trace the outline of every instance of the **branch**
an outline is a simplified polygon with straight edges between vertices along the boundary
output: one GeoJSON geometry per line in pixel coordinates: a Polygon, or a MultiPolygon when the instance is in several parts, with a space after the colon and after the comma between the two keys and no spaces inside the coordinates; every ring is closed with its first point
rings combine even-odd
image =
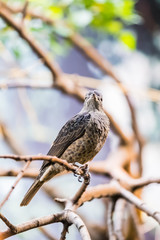
{"type": "Polygon", "coordinates": [[[26,2],[24,4],[22,11],[22,17],[21,22],[22,28],[24,25],[24,20],[26,16],[27,12],[27,9],[29,4],[28,0],[26,0],[26,2]]]}
{"type": "Polygon", "coordinates": [[[72,199],[72,201],[71,199],[73,205],[76,205],[81,197],[85,191],[90,182],[90,176],[88,166],[86,163],[83,168],[83,166],[82,165],[81,169],[84,170],[83,183],[78,191],[72,199]]]}
{"type": "Polygon", "coordinates": [[[10,155],[0,155],[0,158],[9,159],[7,158],[12,159],[16,161],[35,161],[39,160],[50,161],[52,163],[57,163],[64,167],[65,167],[66,170],[71,171],[74,173],[75,173],[82,176],[84,175],[84,171],[80,168],[70,163],[69,163],[65,160],[58,158],[54,156],[52,157],[53,156],[44,155],[34,156],[30,155],[26,156],[10,155]]]}
{"type": "Polygon", "coordinates": [[[139,209],[146,213],[147,215],[152,217],[153,218],[160,224],[160,212],[152,210],[148,205],[138,198],[133,194],[129,191],[119,185],[119,189],[121,197],[122,197],[131,203],[139,209]]]}
{"type": "Polygon", "coordinates": [[[63,230],[62,231],[60,240],[65,240],[66,239],[66,235],[68,232],[69,224],[65,222],[63,225],[63,230]]]}
{"type": "Polygon", "coordinates": [[[112,181],[108,184],[101,184],[93,187],[87,188],[89,189],[85,191],[82,196],[79,200],[78,205],[81,206],[84,202],[89,201],[90,201],[96,198],[111,197],[118,196],[120,193],[119,188],[116,182],[117,181],[112,181]]]}
{"type": "Polygon", "coordinates": [[[117,238],[114,231],[113,222],[113,215],[115,204],[115,202],[113,198],[110,198],[108,203],[108,207],[107,220],[108,232],[109,240],[117,240],[117,238]]]}
{"type": "Polygon", "coordinates": [[[159,184],[160,182],[160,178],[154,177],[150,178],[142,177],[143,178],[134,179],[132,186],[131,185],[132,191],[138,190],[136,189],[142,188],[149,185],[150,184],[156,183],[159,184]]]}
{"type": "Polygon", "coordinates": [[[22,224],[20,224],[16,226],[12,225],[1,213],[0,216],[0,217],[9,228],[5,231],[4,232],[0,232],[0,239],[2,240],[14,235],[17,234],[24,232],[31,229],[47,225],[48,224],[59,222],[66,222],[69,224],[74,224],[77,228],[82,238],[82,240],[91,240],[87,229],[84,223],[81,219],[77,214],[70,210],[64,210],[62,213],[54,214],[47,216],[34,219],[22,224]]]}
{"type": "Polygon", "coordinates": [[[118,239],[119,240],[123,240],[125,239],[123,235],[123,231],[124,221],[125,215],[126,201],[123,199],[118,199],[118,201],[116,203],[114,211],[114,232],[115,232],[118,239]]]}
{"type": "MultiPolygon", "coordinates": [[[[12,233],[15,234],[17,233],[17,229],[14,225],[10,223],[8,219],[1,213],[0,214],[0,218],[9,228],[12,233]]],[[[0,240],[1,238],[1,232],[0,234],[0,240]]]]}
{"type": "Polygon", "coordinates": [[[91,240],[90,236],[86,227],[83,221],[82,220],[77,214],[70,210],[66,210],[65,213],[65,218],[68,223],[73,224],[75,225],[80,233],[82,240],[91,240]]]}
{"type": "MultiPolygon", "coordinates": [[[[29,230],[35,228],[43,226],[49,224],[57,222],[62,222],[64,220],[63,213],[59,213],[57,214],[53,214],[48,216],[37,218],[33,220],[31,220],[27,222],[20,224],[16,226],[14,226],[10,223],[9,224],[6,222],[10,222],[6,219],[7,218],[3,219],[2,218],[1,214],[0,217],[6,224],[6,225],[10,228],[3,232],[0,232],[0,240],[5,239],[16,234],[18,234],[29,230]],[[14,232],[13,230],[14,228],[14,232]]],[[[4,218],[4,216],[2,217],[4,218]]]]}

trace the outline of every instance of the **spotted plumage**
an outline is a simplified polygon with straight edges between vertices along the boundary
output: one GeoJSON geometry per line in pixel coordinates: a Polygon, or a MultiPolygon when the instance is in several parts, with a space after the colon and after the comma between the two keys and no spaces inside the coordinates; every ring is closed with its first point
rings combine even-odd
{"type": "MultiPolygon", "coordinates": [[[[102,103],[102,95],[98,91],[94,90],[93,91],[89,91],[86,95],[83,108],[78,114],[71,119],[63,126],[54,142],[49,151],[47,155],[56,156],[66,160],[71,163],[77,163],[83,164],[93,159],[94,157],[100,150],[104,144],[108,134],[109,128],[109,121],[106,115],[103,110],[102,103]]],[[[27,205],[31,200],[36,193],[43,184],[45,182],[64,170],[66,169],[57,163],[51,164],[50,162],[44,161],[41,168],[38,176],[26,194],[22,202],[21,201],[21,206],[27,205]]]]}

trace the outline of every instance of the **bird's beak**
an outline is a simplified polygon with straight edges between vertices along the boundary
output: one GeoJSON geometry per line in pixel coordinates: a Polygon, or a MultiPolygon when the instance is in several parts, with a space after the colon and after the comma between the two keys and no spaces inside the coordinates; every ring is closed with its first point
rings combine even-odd
{"type": "Polygon", "coordinates": [[[96,102],[97,98],[97,97],[95,93],[93,93],[93,97],[96,102]]]}

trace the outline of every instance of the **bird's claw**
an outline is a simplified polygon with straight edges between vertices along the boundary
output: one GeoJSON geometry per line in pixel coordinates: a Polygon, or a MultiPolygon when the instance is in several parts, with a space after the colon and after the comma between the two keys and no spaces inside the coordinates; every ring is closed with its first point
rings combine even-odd
{"type": "Polygon", "coordinates": [[[88,184],[89,184],[90,180],[90,177],[88,164],[85,164],[81,166],[77,166],[75,163],[75,165],[77,168],[74,174],[75,177],[79,176],[78,177],[78,181],[81,182],[82,182],[82,178],[84,178],[85,183],[88,184]],[[81,172],[83,173],[79,174],[79,170],[83,171],[81,172]]]}
{"type": "Polygon", "coordinates": [[[78,181],[81,182],[82,182],[82,176],[80,176],[82,175],[78,176],[78,181]]]}

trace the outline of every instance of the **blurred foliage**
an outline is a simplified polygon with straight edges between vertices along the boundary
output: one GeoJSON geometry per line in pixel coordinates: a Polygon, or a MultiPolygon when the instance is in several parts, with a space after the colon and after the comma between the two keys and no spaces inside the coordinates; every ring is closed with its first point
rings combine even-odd
{"type": "MultiPolygon", "coordinates": [[[[44,44],[54,53],[58,55],[64,55],[69,45],[67,41],[59,42],[55,36],[58,35],[64,38],[70,35],[74,31],[81,32],[85,27],[94,28],[98,33],[103,32],[109,35],[114,37],[129,47],[129,48],[134,50],[136,47],[136,37],[134,33],[128,29],[130,24],[136,24],[140,22],[140,17],[135,11],[135,0],[44,0],[29,0],[29,8],[34,9],[41,12],[45,15],[49,17],[58,22],[65,22],[65,24],[58,24],[54,27],[49,26],[38,19],[32,19],[28,18],[28,26],[31,32],[44,44]]],[[[9,30],[4,23],[2,25],[0,21],[0,39],[5,42],[7,34],[6,29],[9,30]]],[[[25,4],[25,0],[5,0],[4,2],[8,3],[10,7],[11,6],[21,6],[25,4]]],[[[16,58],[19,58],[21,54],[18,48],[11,48],[16,58]]]]}

